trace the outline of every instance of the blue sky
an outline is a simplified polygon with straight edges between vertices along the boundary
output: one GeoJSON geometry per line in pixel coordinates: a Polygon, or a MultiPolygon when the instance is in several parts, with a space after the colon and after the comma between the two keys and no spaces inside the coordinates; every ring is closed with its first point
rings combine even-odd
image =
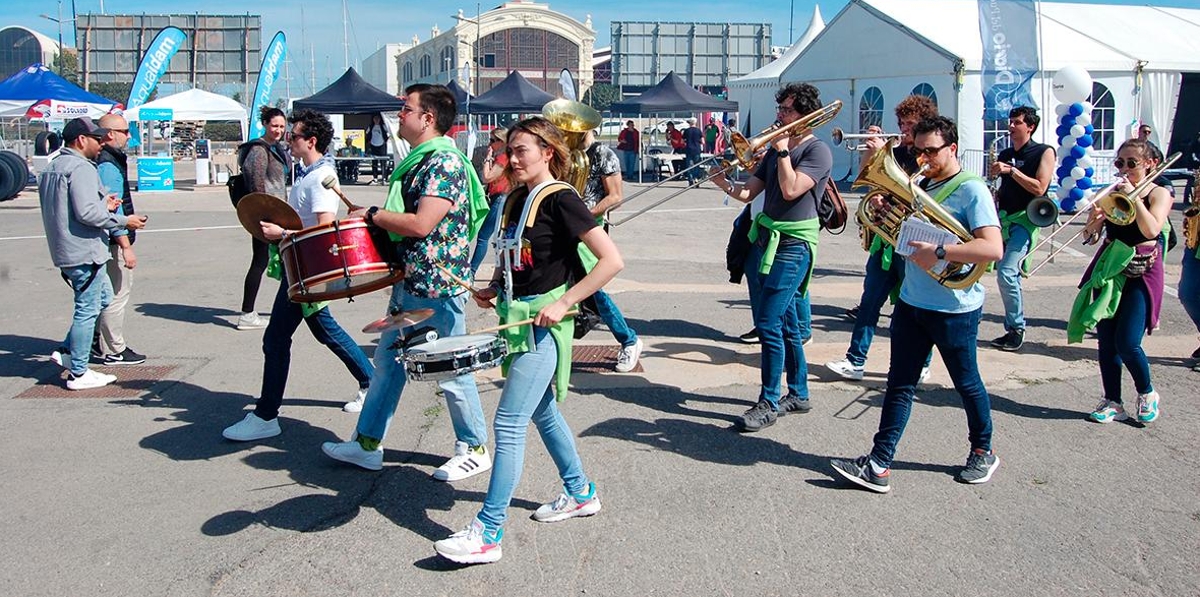
{"type": "MultiPolygon", "coordinates": [[[[251,0],[237,2],[225,0],[181,0],[169,3],[140,0],[109,0],[103,2],[106,13],[204,12],[210,14],[261,14],[265,41],[279,29],[288,36],[293,95],[308,95],[308,65],[315,65],[317,87],[342,73],[345,65],[341,2],[336,0],[286,2],[251,0]]],[[[609,0],[601,2],[578,0],[550,0],[550,8],[582,21],[590,14],[597,33],[597,47],[609,44],[611,20],[639,20],[770,23],[773,28],[773,45],[789,45],[789,16],[794,6],[794,38],[802,35],[817,4],[828,23],[845,5],[847,0],[762,0],[755,2],[609,0]]],[[[385,42],[409,42],[415,33],[423,40],[430,38],[430,29],[436,24],[442,32],[455,25],[453,16],[460,8],[468,16],[476,13],[476,3],[440,2],[420,2],[412,0],[347,0],[350,66],[354,66],[385,42]]],[[[56,17],[57,3],[6,1],[0,4],[0,26],[22,25],[56,39],[59,27],[52,21],[38,17],[42,12],[56,17]]],[[[100,12],[100,0],[74,0],[77,12],[100,12]]],[[[1197,7],[1197,0],[1155,0],[1153,4],[1182,7],[1197,7]]],[[[1091,0],[1107,4],[1145,4],[1145,0],[1091,0]]],[[[70,20],[71,0],[62,1],[63,20],[70,20]]],[[[64,26],[64,43],[72,45],[71,26],[64,26]]],[[[499,4],[494,0],[481,4],[484,11],[499,4]]]]}

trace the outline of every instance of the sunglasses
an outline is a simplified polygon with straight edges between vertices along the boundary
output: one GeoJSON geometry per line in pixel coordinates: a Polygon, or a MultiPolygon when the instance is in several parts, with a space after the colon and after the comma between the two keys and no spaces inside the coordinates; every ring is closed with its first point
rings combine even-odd
{"type": "Polygon", "coordinates": [[[1122,158],[1116,158],[1113,163],[1114,167],[1118,169],[1123,167],[1130,168],[1135,168],[1140,165],[1140,160],[1132,158],[1128,158],[1123,160],[1122,158]]]}
{"type": "Polygon", "coordinates": [[[948,147],[951,144],[943,144],[945,145],[934,147],[930,147],[920,148],[914,147],[913,149],[915,153],[919,155],[923,155],[927,157],[933,157],[942,150],[948,147]]]}
{"type": "Polygon", "coordinates": [[[129,134],[129,130],[128,128],[122,129],[118,129],[112,128],[114,129],[109,129],[110,131],[125,134],[129,134]]]}

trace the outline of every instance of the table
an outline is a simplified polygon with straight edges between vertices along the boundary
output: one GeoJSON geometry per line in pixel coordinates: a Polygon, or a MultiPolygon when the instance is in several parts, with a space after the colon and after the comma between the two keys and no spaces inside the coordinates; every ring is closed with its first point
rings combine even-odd
{"type": "Polygon", "coordinates": [[[391,155],[383,156],[364,156],[335,157],[336,168],[340,182],[344,184],[353,184],[358,182],[361,168],[365,166],[369,169],[372,161],[377,160],[383,162],[383,173],[385,178],[390,175],[394,167],[394,159],[391,155]]]}

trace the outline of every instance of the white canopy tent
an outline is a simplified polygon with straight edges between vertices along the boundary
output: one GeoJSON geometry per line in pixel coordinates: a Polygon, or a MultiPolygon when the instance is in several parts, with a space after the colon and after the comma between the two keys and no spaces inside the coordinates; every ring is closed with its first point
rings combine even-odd
{"type": "Polygon", "coordinates": [[[808,27],[800,39],[787,49],[781,57],[746,75],[729,81],[728,86],[728,99],[737,102],[739,107],[739,129],[748,134],[754,134],[767,125],[751,128],[747,126],[765,121],[769,125],[774,119],[776,106],[775,94],[780,85],[780,76],[784,71],[818,35],[826,27],[819,6],[814,6],[813,14],[808,27]]]}
{"type": "MultiPolygon", "coordinates": [[[[840,98],[846,105],[835,121],[817,134],[828,138],[828,130],[835,126],[858,132],[868,111],[881,112],[885,130],[895,131],[893,107],[906,96],[920,91],[934,94],[941,113],[959,122],[960,146],[967,168],[982,170],[985,130],[981,84],[983,51],[979,36],[978,3],[958,0],[852,0],[779,75],[779,82],[806,81],[818,86],[824,103],[840,98]]],[[[1087,70],[1106,92],[1110,143],[1120,144],[1139,120],[1154,128],[1153,140],[1165,149],[1172,133],[1180,87],[1186,73],[1200,73],[1200,10],[1142,6],[1039,2],[1041,72],[1032,80],[1031,91],[1044,120],[1035,137],[1053,145],[1056,101],[1049,86],[1055,72],[1071,64],[1087,70]]],[[[858,156],[836,149],[834,174],[840,178],[851,175],[858,156]]],[[[748,123],[752,131],[768,126],[775,116],[753,112],[748,123]]]]}
{"type": "Polygon", "coordinates": [[[173,121],[237,121],[241,124],[242,139],[245,140],[248,132],[248,108],[236,101],[227,97],[198,89],[193,89],[152,101],[124,113],[127,121],[140,121],[139,113],[146,109],[173,109],[173,121]]]}

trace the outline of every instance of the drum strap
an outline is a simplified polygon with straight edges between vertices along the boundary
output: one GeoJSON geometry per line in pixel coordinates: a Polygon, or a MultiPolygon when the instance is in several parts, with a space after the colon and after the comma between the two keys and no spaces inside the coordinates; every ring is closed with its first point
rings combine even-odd
{"type": "Polygon", "coordinates": [[[554,192],[574,188],[561,181],[551,180],[535,186],[528,194],[519,218],[515,221],[524,224],[514,230],[510,239],[507,234],[512,217],[513,205],[512,197],[505,203],[501,226],[501,232],[497,239],[497,253],[505,281],[505,298],[512,300],[512,273],[515,264],[520,263],[521,247],[525,231],[533,226],[540,203],[554,192]]]}

